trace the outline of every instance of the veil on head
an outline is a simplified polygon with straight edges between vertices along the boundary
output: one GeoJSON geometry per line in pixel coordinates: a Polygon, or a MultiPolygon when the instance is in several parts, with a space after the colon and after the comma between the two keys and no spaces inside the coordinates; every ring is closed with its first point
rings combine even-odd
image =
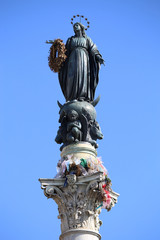
{"type": "Polygon", "coordinates": [[[77,24],[79,24],[81,28],[83,38],[84,37],[86,37],[85,28],[85,27],[82,23],[78,22],[76,22],[73,26],[74,29],[75,24],[79,23],[77,24]]]}

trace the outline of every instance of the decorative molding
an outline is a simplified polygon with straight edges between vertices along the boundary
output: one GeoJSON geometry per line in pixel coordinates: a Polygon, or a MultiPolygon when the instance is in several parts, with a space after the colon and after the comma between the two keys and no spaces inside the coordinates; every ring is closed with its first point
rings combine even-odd
{"type": "Polygon", "coordinates": [[[78,236],[78,240],[91,240],[89,239],[96,240],[101,240],[101,235],[97,232],[91,230],[81,229],[71,229],[73,230],[69,230],[60,235],[60,239],[59,237],[60,240],[65,240],[63,239],[68,240],[73,239],[73,235],[75,240],[76,238],[77,240],[76,236],[77,238],[78,236]]]}

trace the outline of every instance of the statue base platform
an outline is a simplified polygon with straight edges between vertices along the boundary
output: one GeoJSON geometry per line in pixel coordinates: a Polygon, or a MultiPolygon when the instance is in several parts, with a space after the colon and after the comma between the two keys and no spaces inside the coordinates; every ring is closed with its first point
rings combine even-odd
{"type": "Polygon", "coordinates": [[[96,158],[97,154],[97,151],[96,150],[90,143],[86,142],[78,142],[78,143],[67,145],[69,146],[64,147],[61,153],[61,157],[63,157],[64,159],[65,156],[73,154],[75,158],[76,157],[78,158],[81,159],[79,158],[84,158],[86,159],[92,157],[92,158],[96,158]]]}

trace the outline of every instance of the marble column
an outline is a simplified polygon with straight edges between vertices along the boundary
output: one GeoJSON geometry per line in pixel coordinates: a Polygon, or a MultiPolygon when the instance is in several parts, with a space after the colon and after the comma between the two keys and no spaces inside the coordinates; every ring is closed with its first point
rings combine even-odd
{"type": "MultiPolygon", "coordinates": [[[[97,172],[90,175],[82,176],[71,175],[67,175],[66,178],[60,178],[48,179],[40,178],[41,187],[44,191],[44,193],[47,198],[51,198],[57,203],[58,207],[59,215],[58,217],[61,221],[61,231],[60,240],[100,240],[101,238],[99,233],[99,229],[103,222],[99,219],[99,215],[101,211],[102,195],[102,184],[104,180],[104,176],[102,172],[97,172]],[[67,177],[67,186],[64,185],[67,177]]],[[[96,157],[96,151],[91,145],[78,143],[65,148],[60,155],[64,156],[72,153],[76,155],[76,157],[87,157],[91,155],[96,157]]],[[[111,190],[110,192],[111,200],[111,207],[113,207],[117,201],[119,195],[111,190]]]]}

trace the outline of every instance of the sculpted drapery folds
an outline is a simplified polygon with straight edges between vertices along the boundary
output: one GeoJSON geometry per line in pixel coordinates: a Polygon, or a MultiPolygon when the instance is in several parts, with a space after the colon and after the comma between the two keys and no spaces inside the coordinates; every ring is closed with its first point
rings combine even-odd
{"type": "Polygon", "coordinates": [[[94,100],[95,90],[98,84],[99,78],[99,72],[100,64],[104,63],[104,61],[96,46],[92,41],[85,33],[84,26],[80,23],[75,23],[73,27],[75,35],[71,37],[67,40],[66,46],[67,52],[66,51],[67,58],[62,67],[59,73],[59,80],[62,91],[65,97],[66,101],[71,101],[75,99],[79,100],[92,101],[94,100]]]}

